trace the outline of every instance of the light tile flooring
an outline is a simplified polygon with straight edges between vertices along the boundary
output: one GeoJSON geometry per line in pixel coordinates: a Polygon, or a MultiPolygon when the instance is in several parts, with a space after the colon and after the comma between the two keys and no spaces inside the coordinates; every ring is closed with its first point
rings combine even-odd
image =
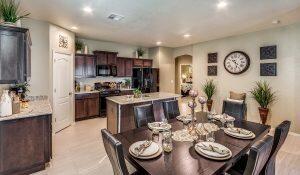
{"type": "MultiPolygon", "coordinates": [[[[109,160],[106,155],[101,136],[100,131],[102,128],[106,128],[106,118],[98,118],[89,120],[78,122],[53,136],[53,158],[49,166],[43,171],[34,174],[37,175],[112,175],[113,173],[109,160]]],[[[300,136],[296,135],[290,134],[277,156],[276,169],[276,175],[297,175],[300,171],[300,136]]],[[[185,99],[180,103],[182,113],[185,113],[188,109],[185,99]]]]}

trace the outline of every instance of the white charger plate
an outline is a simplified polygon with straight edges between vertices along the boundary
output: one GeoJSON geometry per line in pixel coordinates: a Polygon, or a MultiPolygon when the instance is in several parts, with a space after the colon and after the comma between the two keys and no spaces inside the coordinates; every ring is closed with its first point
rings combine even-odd
{"type": "Polygon", "coordinates": [[[223,145],[213,142],[200,142],[195,145],[195,149],[197,153],[207,158],[215,160],[226,160],[232,157],[232,153],[230,149],[229,149],[223,145]],[[229,151],[229,154],[227,155],[221,155],[218,153],[213,152],[211,151],[205,150],[198,146],[196,145],[200,145],[203,144],[207,146],[210,144],[210,145],[218,147],[221,149],[225,149],[229,151]]]}
{"type": "Polygon", "coordinates": [[[157,144],[159,148],[157,152],[155,154],[148,156],[140,156],[142,155],[137,156],[134,152],[133,153],[129,147],[129,152],[132,156],[136,158],[145,160],[150,159],[156,158],[157,157],[161,155],[163,151],[161,145],[160,147],[157,143],[153,142],[153,143],[157,144]]]}
{"type": "Polygon", "coordinates": [[[240,139],[252,139],[256,137],[254,133],[251,131],[250,130],[251,134],[247,135],[242,134],[233,132],[231,132],[227,129],[224,129],[225,134],[230,135],[228,136],[234,137],[240,139]]]}
{"type": "MultiPolygon", "coordinates": [[[[139,156],[146,157],[151,156],[158,152],[160,146],[157,143],[153,142],[152,142],[150,146],[145,149],[139,156]]],[[[146,140],[142,141],[139,141],[132,144],[129,148],[129,150],[133,153],[135,153],[135,150],[133,150],[143,144],[146,140]]]]}

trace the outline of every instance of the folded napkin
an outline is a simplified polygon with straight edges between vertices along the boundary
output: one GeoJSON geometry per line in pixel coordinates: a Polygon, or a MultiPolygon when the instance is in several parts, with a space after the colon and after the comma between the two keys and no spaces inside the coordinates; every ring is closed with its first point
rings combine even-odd
{"type": "Polygon", "coordinates": [[[222,149],[218,147],[211,145],[205,146],[207,145],[202,144],[200,145],[196,145],[199,147],[204,150],[210,151],[211,152],[215,152],[221,155],[226,155],[230,153],[229,150],[222,149]]]}
{"type": "Polygon", "coordinates": [[[234,133],[237,133],[245,135],[249,135],[253,132],[240,128],[231,128],[227,131],[234,133]]]}
{"type": "Polygon", "coordinates": [[[152,144],[152,141],[148,141],[148,140],[142,143],[142,144],[135,148],[134,147],[135,153],[137,157],[142,154],[145,150],[147,148],[152,144]]]}

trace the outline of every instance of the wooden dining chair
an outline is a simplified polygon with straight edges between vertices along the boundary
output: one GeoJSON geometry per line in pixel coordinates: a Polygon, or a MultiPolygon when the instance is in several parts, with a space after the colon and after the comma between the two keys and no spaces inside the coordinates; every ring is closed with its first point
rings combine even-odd
{"type": "Polygon", "coordinates": [[[276,127],[274,137],[274,142],[272,148],[271,153],[267,162],[263,169],[263,171],[259,174],[264,175],[274,175],[275,173],[275,164],[276,156],[279,150],[285,141],[287,137],[291,123],[290,121],[283,121],[281,124],[276,127]]]}
{"type": "Polygon", "coordinates": [[[115,138],[107,129],[102,129],[101,132],[104,145],[105,149],[111,163],[113,169],[114,175],[127,175],[132,174],[130,175],[135,175],[142,174],[136,171],[132,173],[129,173],[129,172],[126,165],[123,152],[123,147],[120,141],[115,138]]]}
{"type": "Polygon", "coordinates": [[[180,115],[179,107],[178,102],[178,100],[168,100],[170,101],[165,101],[162,103],[163,105],[164,114],[165,116],[168,120],[171,119],[175,118],[180,115]]]}
{"type": "Polygon", "coordinates": [[[147,126],[148,123],[156,121],[155,120],[153,110],[153,105],[151,104],[145,104],[147,105],[134,106],[134,110],[135,124],[137,128],[144,127],[142,126],[147,126]]]}
{"type": "Polygon", "coordinates": [[[271,150],[273,143],[273,137],[269,135],[267,135],[261,140],[257,142],[253,145],[251,146],[249,154],[247,157],[242,157],[243,161],[247,163],[240,164],[238,163],[231,168],[227,173],[231,175],[259,175],[266,163],[271,152],[271,150]]]}
{"type": "Polygon", "coordinates": [[[243,102],[243,103],[234,102],[225,100],[223,102],[222,113],[224,113],[233,117],[237,119],[238,120],[245,120],[246,118],[246,113],[247,107],[246,103],[243,102]]]}

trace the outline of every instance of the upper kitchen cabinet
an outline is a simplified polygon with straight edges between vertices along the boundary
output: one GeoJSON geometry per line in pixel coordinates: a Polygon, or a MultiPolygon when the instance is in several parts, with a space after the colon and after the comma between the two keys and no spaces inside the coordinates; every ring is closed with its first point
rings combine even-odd
{"type": "Polygon", "coordinates": [[[96,56],[92,55],[80,54],[76,54],[75,57],[75,77],[96,77],[96,56]]]}
{"type": "Polygon", "coordinates": [[[30,52],[31,42],[29,32],[29,30],[24,28],[4,26],[0,26],[0,84],[4,84],[21,83],[26,81],[30,76],[31,50],[30,52]]]}
{"type": "Polygon", "coordinates": [[[131,77],[133,72],[132,70],[133,66],[133,60],[131,59],[127,59],[129,58],[125,59],[125,76],[127,77],[131,77]]]}
{"type": "Polygon", "coordinates": [[[130,58],[118,57],[117,60],[117,76],[120,77],[131,77],[132,75],[133,61],[134,60],[130,58]]]}
{"type": "Polygon", "coordinates": [[[147,67],[151,68],[152,66],[152,60],[143,60],[143,67],[147,67]]]}
{"type": "Polygon", "coordinates": [[[116,61],[117,57],[117,54],[119,53],[115,52],[99,51],[94,51],[94,56],[95,54],[97,58],[96,59],[96,64],[99,65],[116,65],[117,59],[116,61]]]}
{"type": "Polygon", "coordinates": [[[151,68],[152,66],[152,60],[146,59],[134,59],[133,62],[133,66],[136,67],[144,67],[151,68]]]}

